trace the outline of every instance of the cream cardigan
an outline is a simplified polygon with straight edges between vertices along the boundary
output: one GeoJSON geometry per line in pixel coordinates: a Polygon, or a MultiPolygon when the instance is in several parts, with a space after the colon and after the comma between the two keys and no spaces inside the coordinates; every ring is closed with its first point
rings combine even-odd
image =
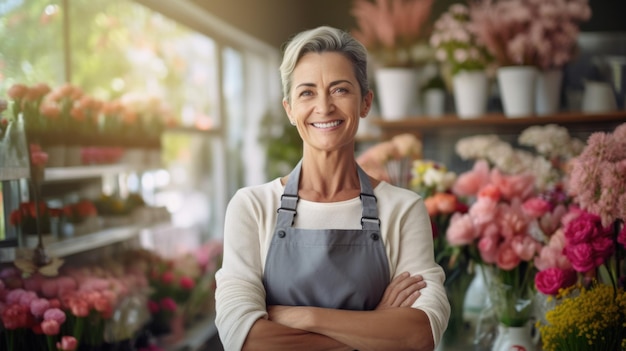
{"type": "MultiPolygon", "coordinates": [[[[240,189],[232,198],[227,208],[224,235],[224,255],[222,267],[216,274],[216,324],[222,342],[226,350],[240,350],[251,327],[260,318],[267,318],[264,287],[262,283],[263,271],[276,219],[276,213],[284,188],[278,178],[268,183],[240,189]]],[[[392,278],[405,271],[422,275],[427,283],[427,287],[421,290],[421,295],[412,307],[423,310],[429,318],[434,340],[437,345],[447,326],[450,308],[443,284],[445,278],[443,269],[434,262],[431,225],[421,196],[409,190],[393,186],[381,181],[374,190],[377,201],[382,234],[389,263],[390,274],[392,278]]],[[[323,228],[352,229],[360,228],[361,204],[359,197],[351,200],[332,203],[318,203],[302,200],[298,202],[295,226],[302,228],[319,229],[323,228]]]]}

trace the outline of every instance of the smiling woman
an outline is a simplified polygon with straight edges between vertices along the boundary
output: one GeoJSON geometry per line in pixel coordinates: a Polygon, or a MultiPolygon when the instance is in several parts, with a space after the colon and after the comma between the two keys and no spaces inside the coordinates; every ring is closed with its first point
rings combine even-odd
{"type": "Polygon", "coordinates": [[[431,350],[437,345],[448,322],[450,308],[443,286],[444,272],[434,261],[431,227],[423,200],[415,193],[368,176],[356,163],[354,152],[355,136],[360,119],[366,117],[374,97],[367,85],[367,65],[365,48],[347,33],[330,27],[319,27],[299,34],[286,47],[281,70],[283,89],[283,106],[303,141],[302,158],[290,174],[261,185],[242,188],[231,199],[226,213],[223,266],[216,276],[216,324],[225,349],[320,350],[391,349],[431,350]]]}

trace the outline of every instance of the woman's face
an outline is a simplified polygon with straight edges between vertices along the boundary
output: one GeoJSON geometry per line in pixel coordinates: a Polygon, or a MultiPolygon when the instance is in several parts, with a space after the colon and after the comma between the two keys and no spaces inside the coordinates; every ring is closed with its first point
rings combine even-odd
{"type": "Polygon", "coordinates": [[[362,97],[352,63],[340,53],[332,52],[310,53],[304,55],[297,64],[292,75],[292,89],[290,93],[291,104],[283,100],[283,105],[291,121],[296,125],[305,145],[319,150],[330,151],[352,144],[357,131],[360,117],[365,117],[371,105],[373,95],[370,90],[362,97]]]}

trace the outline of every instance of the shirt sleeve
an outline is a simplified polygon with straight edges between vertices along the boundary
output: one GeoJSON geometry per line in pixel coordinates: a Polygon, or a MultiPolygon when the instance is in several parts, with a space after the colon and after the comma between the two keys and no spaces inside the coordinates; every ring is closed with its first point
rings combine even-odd
{"type": "Polygon", "coordinates": [[[450,314],[450,306],[444,286],[445,276],[444,269],[435,262],[431,223],[423,201],[419,195],[406,189],[399,189],[400,193],[392,191],[394,199],[388,207],[383,200],[379,202],[381,209],[381,220],[386,220],[384,227],[388,232],[384,234],[387,240],[388,252],[393,278],[405,271],[413,275],[421,274],[426,282],[426,287],[421,290],[421,294],[412,307],[424,311],[429,319],[435,346],[439,344],[441,338],[447,327],[450,314]]]}
{"type": "Polygon", "coordinates": [[[226,211],[224,233],[224,252],[222,266],[216,274],[216,324],[222,344],[226,350],[240,350],[253,324],[260,318],[267,318],[265,299],[265,291],[262,283],[261,242],[261,217],[263,213],[262,207],[245,191],[239,190],[230,201],[226,211]]]}

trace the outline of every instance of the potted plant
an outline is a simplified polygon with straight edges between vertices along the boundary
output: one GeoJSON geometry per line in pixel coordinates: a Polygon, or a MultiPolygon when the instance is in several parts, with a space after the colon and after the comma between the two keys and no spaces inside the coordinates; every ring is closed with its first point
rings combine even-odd
{"type": "Polygon", "coordinates": [[[430,44],[435,50],[435,57],[441,65],[442,73],[446,79],[449,89],[453,91],[457,115],[461,118],[478,118],[486,112],[489,89],[489,77],[493,68],[493,58],[486,48],[478,39],[473,30],[469,7],[463,4],[454,4],[436,20],[430,39],[430,44]]]}
{"type": "Polygon", "coordinates": [[[372,57],[375,67],[375,84],[382,117],[389,119],[398,119],[419,111],[418,105],[420,85],[419,68],[432,61],[432,51],[426,42],[429,29],[427,25],[434,0],[426,0],[356,0],[353,5],[351,12],[357,23],[357,29],[352,30],[352,35],[364,45],[372,57]]]}

